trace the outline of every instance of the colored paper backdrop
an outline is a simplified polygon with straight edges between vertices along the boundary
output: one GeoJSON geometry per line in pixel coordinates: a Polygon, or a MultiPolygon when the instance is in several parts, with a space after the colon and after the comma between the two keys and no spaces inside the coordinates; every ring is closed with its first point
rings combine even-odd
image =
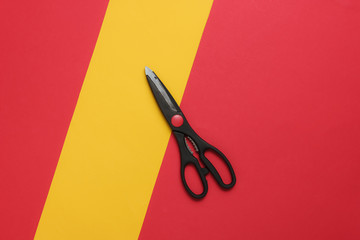
{"type": "Polygon", "coordinates": [[[360,4],[356,1],[252,1],[218,0],[169,2],[164,0],[148,1],[68,1],[6,2],[0,4],[0,25],[2,30],[0,63],[3,68],[0,72],[0,239],[67,239],[360,239],[360,178],[360,127],[360,68],[360,4]],[[237,175],[237,183],[231,191],[223,191],[209,175],[209,192],[205,199],[196,202],[188,196],[182,185],[179,172],[180,162],[177,146],[147,84],[144,72],[145,65],[153,69],[178,101],[192,126],[203,138],[223,151],[232,163],[237,175]]]}
{"type": "Polygon", "coordinates": [[[66,134],[96,41],[108,1],[79,1],[0,1],[0,27],[1,31],[0,46],[0,174],[0,239],[33,239],[59,157],[66,134]]]}
{"type": "Polygon", "coordinates": [[[101,30],[68,132],[51,187],[36,234],[36,239],[136,239],[139,234],[168,140],[170,132],[153,98],[144,74],[144,67],[148,66],[160,71],[164,79],[169,79],[168,86],[174,89],[174,97],[180,102],[211,6],[211,1],[196,2],[189,0],[171,3],[161,1],[110,1],[101,30]]]}
{"type": "Polygon", "coordinates": [[[360,118],[360,34],[358,30],[360,26],[359,4],[354,1],[299,1],[295,2],[281,1],[215,1],[204,32],[181,105],[189,121],[201,136],[222,150],[231,161],[236,172],[238,181],[233,190],[225,192],[218,187],[213,179],[209,177],[209,194],[202,202],[189,201],[179,179],[179,154],[174,138],[170,140],[141,232],[140,239],[319,239],[358,239],[360,235],[360,174],[360,130],[359,126],[360,118]]]}

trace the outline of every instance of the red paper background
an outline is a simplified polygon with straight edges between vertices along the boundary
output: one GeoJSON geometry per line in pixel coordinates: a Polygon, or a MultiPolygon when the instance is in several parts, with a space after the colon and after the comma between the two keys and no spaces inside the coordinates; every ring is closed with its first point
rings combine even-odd
{"type": "MultiPolygon", "coordinates": [[[[179,155],[175,139],[171,137],[156,184],[139,239],[293,239],[360,239],[360,65],[360,6],[358,1],[285,1],[281,0],[269,1],[215,1],[194,64],[181,106],[190,122],[199,135],[222,150],[232,163],[237,175],[238,182],[231,191],[223,192],[209,175],[209,194],[201,201],[194,201],[186,194],[181,183],[179,171],[179,155]]],[[[166,86],[167,79],[162,79],[166,86]]]]}
{"type": "Polygon", "coordinates": [[[32,239],[34,235],[45,201],[77,99],[96,41],[108,1],[76,1],[62,0],[58,1],[1,1],[0,6],[0,27],[1,31],[0,48],[0,192],[0,239],[32,239]]]}

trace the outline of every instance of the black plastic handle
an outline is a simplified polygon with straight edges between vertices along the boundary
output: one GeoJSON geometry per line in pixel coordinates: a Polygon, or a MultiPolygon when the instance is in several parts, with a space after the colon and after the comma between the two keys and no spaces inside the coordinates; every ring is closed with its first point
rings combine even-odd
{"type": "Polygon", "coordinates": [[[199,163],[197,159],[190,153],[186,146],[185,139],[185,135],[179,132],[173,132],[177,140],[180,152],[181,162],[181,169],[180,173],[182,181],[186,191],[193,197],[197,199],[201,199],[202,198],[207,194],[208,190],[208,184],[205,176],[210,171],[206,168],[202,168],[199,163]],[[199,194],[194,193],[189,186],[186,180],[185,173],[185,169],[191,165],[194,166],[196,170],[199,175],[203,187],[203,191],[199,194]]]}
{"type": "Polygon", "coordinates": [[[197,199],[201,199],[201,198],[205,197],[208,191],[208,185],[205,176],[202,171],[203,170],[197,161],[195,162],[189,162],[186,164],[182,164],[181,169],[181,176],[183,184],[187,192],[193,197],[197,199]],[[203,187],[203,191],[199,194],[194,193],[188,185],[185,176],[185,171],[186,167],[189,167],[189,165],[194,165],[200,177],[203,187]]]}
{"type": "Polygon", "coordinates": [[[236,182],[236,178],[234,170],[231,164],[224,154],[219,150],[215,147],[213,146],[201,139],[202,143],[199,147],[199,152],[200,158],[203,162],[206,167],[214,177],[217,182],[221,187],[225,189],[229,189],[233,187],[234,186],[236,182]],[[226,164],[231,176],[231,182],[227,184],[225,183],[224,182],[222,178],[216,169],[208,158],[206,158],[205,153],[209,151],[213,152],[226,164]]]}

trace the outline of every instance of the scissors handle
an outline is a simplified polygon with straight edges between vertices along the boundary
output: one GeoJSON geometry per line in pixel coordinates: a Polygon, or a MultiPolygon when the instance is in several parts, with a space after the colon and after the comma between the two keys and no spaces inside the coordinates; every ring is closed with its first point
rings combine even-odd
{"type": "Polygon", "coordinates": [[[231,165],[229,161],[223,153],[215,147],[206,142],[200,138],[200,143],[202,140],[202,143],[198,144],[199,146],[199,152],[200,158],[203,162],[206,167],[213,176],[217,182],[221,187],[225,189],[229,189],[233,187],[234,186],[236,182],[236,178],[234,170],[231,165]],[[218,156],[219,160],[220,159],[225,163],[228,169],[231,176],[231,182],[229,183],[225,183],[217,170],[211,162],[205,155],[205,153],[210,151],[214,153],[218,156]]]}
{"type": "Polygon", "coordinates": [[[185,136],[183,133],[177,132],[173,132],[177,140],[180,152],[181,160],[181,165],[180,172],[182,181],[186,191],[193,197],[197,199],[201,199],[202,198],[207,194],[208,190],[208,185],[207,181],[205,177],[208,172],[209,172],[207,168],[202,168],[199,163],[197,159],[191,154],[187,148],[185,141],[185,136]],[[202,192],[198,194],[193,192],[189,186],[186,180],[185,175],[185,169],[190,166],[191,164],[196,170],[199,176],[203,187],[202,192]]]}
{"type": "Polygon", "coordinates": [[[234,171],[229,161],[223,153],[219,150],[202,139],[194,132],[190,136],[198,148],[199,157],[205,167],[203,168],[199,165],[199,160],[194,157],[189,151],[186,145],[185,138],[187,135],[181,132],[173,131],[178,143],[179,148],[181,157],[181,178],[184,186],[187,192],[193,197],[197,199],[201,199],[207,194],[208,190],[208,184],[206,178],[206,174],[211,173],[217,182],[221,187],[225,189],[229,189],[233,187],[236,183],[236,179],[234,171]],[[187,183],[185,176],[185,169],[191,165],[194,166],[196,170],[200,177],[203,187],[203,193],[197,194],[192,191],[187,183]],[[204,154],[209,151],[212,151],[226,164],[231,176],[231,183],[225,183],[216,169],[209,159],[204,154]]]}

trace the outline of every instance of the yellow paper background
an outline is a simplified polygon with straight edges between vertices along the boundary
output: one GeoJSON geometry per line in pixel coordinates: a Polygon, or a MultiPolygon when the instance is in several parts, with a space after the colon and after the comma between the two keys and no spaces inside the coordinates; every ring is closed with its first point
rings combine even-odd
{"type": "Polygon", "coordinates": [[[195,1],[191,0],[174,1],[158,0],[151,1],[139,0],[114,1],[110,1],[100,33],[69,129],[49,193],[37,230],[35,239],[53,240],[58,239],[134,239],[138,237],[169,137],[170,131],[152,95],[144,74],[144,67],[148,66],[156,72],[179,103],[181,99],[211,6],[212,0],[195,1]]]}

